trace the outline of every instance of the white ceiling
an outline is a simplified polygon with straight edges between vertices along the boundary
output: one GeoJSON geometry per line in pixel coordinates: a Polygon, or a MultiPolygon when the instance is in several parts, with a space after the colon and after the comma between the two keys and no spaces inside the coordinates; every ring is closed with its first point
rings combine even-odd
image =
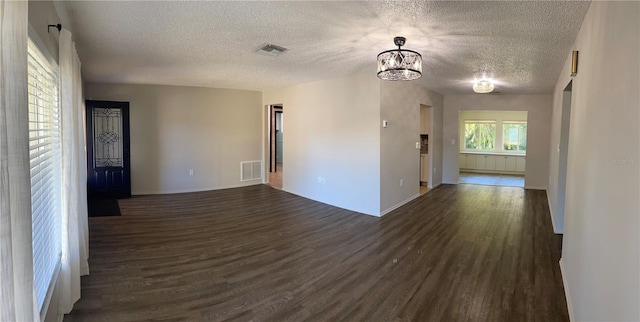
{"type": "Polygon", "coordinates": [[[388,1],[364,2],[233,2],[107,1],[57,1],[56,6],[74,34],[82,63],[85,80],[91,82],[182,85],[261,90],[363,72],[376,73],[376,56],[381,51],[393,48],[393,36],[407,37],[406,48],[418,51],[423,55],[423,77],[415,82],[444,95],[471,93],[472,80],[485,74],[495,80],[496,90],[504,94],[534,94],[551,92],[588,8],[590,2],[454,2],[404,2],[388,1]],[[260,54],[255,51],[266,42],[290,48],[287,52],[277,57],[260,54]]]}

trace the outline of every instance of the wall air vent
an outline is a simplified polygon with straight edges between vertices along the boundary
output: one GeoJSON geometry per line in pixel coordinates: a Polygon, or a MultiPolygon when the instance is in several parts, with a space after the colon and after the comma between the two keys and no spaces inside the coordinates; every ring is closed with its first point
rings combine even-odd
{"type": "Polygon", "coordinates": [[[271,56],[277,56],[283,53],[289,49],[286,48],[281,46],[270,44],[266,44],[262,46],[256,51],[259,53],[271,56]]]}
{"type": "Polygon", "coordinates": [[[241,181],[248,181],[253,180],[262,179],[262,161],[258,160],[259,161],[241,161],[241,181]]]}

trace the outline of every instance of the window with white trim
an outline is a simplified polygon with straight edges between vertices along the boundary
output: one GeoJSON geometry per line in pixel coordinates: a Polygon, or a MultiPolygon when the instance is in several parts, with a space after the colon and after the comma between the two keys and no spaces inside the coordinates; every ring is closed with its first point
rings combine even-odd
{"type": "Polygon", "coordinates": [[[511,151],[526,152],[527,127],[527,122],[517,121],[503,121],[503,149],[506,151],[511,151]]]}
{"type": "Polygon", "coordinates": [[[495,150],[496,122],[494,121],[470,121],[464,120],[464,150],[470,150],[491,151],[495,150]]]}
{"type": "Polygon", "coordinates": [[[61,255],[61,152],[58,66],[42,52],[33,41],[29,38],[28,49],[28,98],[29,120],[29,144],[31,187],[34,285],[39,307],[41,309],[59,270],[61,255]]]}

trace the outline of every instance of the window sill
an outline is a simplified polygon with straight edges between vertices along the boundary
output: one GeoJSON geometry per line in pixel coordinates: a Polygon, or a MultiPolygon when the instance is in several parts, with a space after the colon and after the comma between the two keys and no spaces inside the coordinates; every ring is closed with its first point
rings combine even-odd
{"type": "Polygon", "coordinates": [[[526,157],[526,153],[503,152],[483,151],[461,151],[458,153],[462,154],[466,154],[485,155],[508,156],[519,156],[526,157]]]}

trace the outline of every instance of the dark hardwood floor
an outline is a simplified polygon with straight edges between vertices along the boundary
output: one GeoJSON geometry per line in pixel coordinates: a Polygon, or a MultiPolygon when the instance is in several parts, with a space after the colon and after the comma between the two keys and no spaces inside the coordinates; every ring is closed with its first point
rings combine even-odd
{"type": "Polygon", "coordinates": [[[263,185],[197,193],[137,197],[120,201],[122,216],[90,218],[90,275],[82,278],[82,297],[64,321],[218,321],[223,320],[256,321],[569,321],[559,267],[558,240],[552,230],[545,192],[519,188],[475,185],[441,186],[381,218],[371,217],[306,199],[263,185]]]}

